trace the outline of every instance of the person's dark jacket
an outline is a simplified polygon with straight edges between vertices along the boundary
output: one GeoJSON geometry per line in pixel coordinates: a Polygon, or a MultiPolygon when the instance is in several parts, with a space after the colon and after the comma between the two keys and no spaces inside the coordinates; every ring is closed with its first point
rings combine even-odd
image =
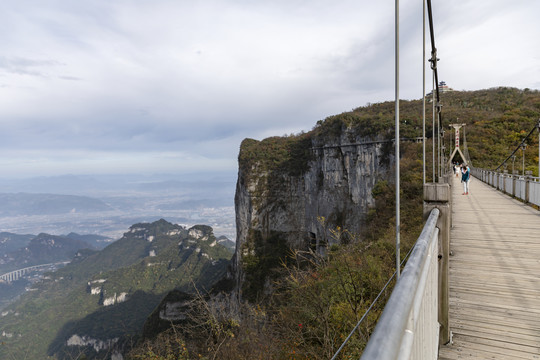
{"type": "Polygon", "coordinates": [[[469,180],[470,174],[468,170],[464,172],[462,172],[462,176],[461,181],[464,182],[469,180]]]}

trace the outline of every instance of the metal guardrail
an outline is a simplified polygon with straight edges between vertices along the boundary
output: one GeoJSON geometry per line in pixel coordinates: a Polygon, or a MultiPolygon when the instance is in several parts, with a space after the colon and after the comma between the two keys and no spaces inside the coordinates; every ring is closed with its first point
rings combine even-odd
{"type": "Polygon", "coordinates": [[[515,174],[514,175],[503,172],[499,172],[477,168],[472,168],[471,172],[474,177],[486,183],[507,194],[522,200],[525,202],[540,206],[540,178],[531,176],[530,174],[524,176],[515,174]]]}
{"type": "Polygon", "coordinates": [[[419,238],[398,282],[394,288],[374,331],[362,355],[361,360],[428,359],[436,359],[438,354],[439,336],[438,309],[438,244],[439,230],[436,226],[440,213],[435,207],[431,212],[419,238]]]}

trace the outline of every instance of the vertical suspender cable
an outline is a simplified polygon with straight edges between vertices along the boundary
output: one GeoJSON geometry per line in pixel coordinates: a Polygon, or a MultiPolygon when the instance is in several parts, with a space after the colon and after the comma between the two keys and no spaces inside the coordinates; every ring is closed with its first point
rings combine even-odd
{"type": "Polygon", "coordinates": [[[400,276],[400,159],[399,142],[400,138],[399,125],[399,0],[395,0],[395,165],[396,169],[395,171],[396,175],[395,184],[396,208],[396,262],[397,280],[400,276]]]}
{"type": "MultiPolygon", "coordinates": [[[[441,175],[441,165],[440,167],[441,161],[441,137],[440,120],[439,113],[440,109],[438,106],[440,104],[437,104],[437,166],[438,179],[440,179],[441,175]]],[[[435,86],[438,87],[438,83],[435,83],[435,86]]]]}
{"type": "MultiPolygon", "coordinates": [[[[423,65],[423,106],[422,117],[423,131],[422,135],[423,143],[423,185],[427,184],[426,183],[426,129],[425,125],[426,117],[426,103],[425,99],[426,89],[425,83],[426,79],[425,62],[426,64],[425,52],[426,54],[425,39],[425,17],[426,15],[425,2],[426,1],[422,0],[423,6],[423,65]]],[[[540,150],[540,143],[539,145],[539,152],[540,150]]],[[[540,163],[540,156],[539,161],[540,163]]]]}
{"type": "Polygon", "coordinates": [[[527,145],[522,145],[521,148],[521,175],[525,176],[525,150],[527,145]]]}
{"type": "Polygon", "coordinates": [[[435,168],[436,164],[435,153],[435,95],[434,74],[433,72],[432,87],[432,114],[433,112],[432,121],[432,153],[433,175],[432,182],[436,182],[436,172],[435,168]]]}

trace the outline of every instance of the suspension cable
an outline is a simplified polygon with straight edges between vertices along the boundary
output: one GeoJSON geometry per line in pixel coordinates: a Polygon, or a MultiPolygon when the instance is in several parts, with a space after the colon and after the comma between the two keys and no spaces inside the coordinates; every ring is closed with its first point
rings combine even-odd
{"type": "Polygon", "coordinates": [[[436,92],[437,104],[440,100],[438,85],[439,84],[438,80],[437,63],[439,59],[437,57],[437,50],[435,44],[435,39],[433,21],[432,11],[431,0],[427,0],[428,14],[430,34],[431,46],[431,59],[429,60],[431,63],[431,67],[434,72],[436,86],[435,90],[436,92]]]}
{"type": "Polygon", "coordinates": [[[539,126],[540,125],[536,124],[534,126],[526,136],[511,154],[493,171],[496,171],[504,165],[520,148],[530,136],[533,132],[535,130],[539,128],[539,126]]]}
{"type": "MultiPolygon", "coordinates": [[[[387,288],[391,282],[397,275],[397,269],[387,282],[374,300],[353,329],[337,351],[331,359],[331,360],[335,360],[337,356],[345,346],[348,342],[352,336],[365,319],[372,309],[377,301],[381,296],[387,288]]],[[[401,262],[400,267],[405,263],[415,246],[413,246],[409,251],[401,262]]]]}
{"type": "Polygon", "coordinates": [[[470,156],[468,150],[466,135],[466,127],[463,127],[463,130],[464,154],[466,157],[466,159],[464,159],[468,165],[472,166],[472,161],[471,163],[470,156]]]}
{"type": "MultiPolygon", "coordinates": [[[[430,32],[431,50],[431,57],[429,60],[433,74],[434,83],[435,83],[433,91],[433,97],[436,98],[436,104],[434,98],[434,105],[433,103],[434,112],[433,116],[434,116],[433,126],[437,125],[441,130],[443,127],[442,114],[440,100],[439,83],[438,72],[438,68],[437,64],[440,59],[437,56],[437,50],[435,44],[435,37],[434,30],[432,9],[431,0],[427,0],[427,5],[429,25],[430,32]],[[437,116],[437,120],[435,122],[435,115],[437,116]]],[[[437,175],[441,176],[440,175],[441,170],[439,158],[437,158],[438,168],[437,175]]],[[[438,131],[438,147],[437,151],[440,152],[440,131],[438,131]]],[[[436,182],[435,175],[435,165],[434,165],[433,177],[433,181],[436,182]]],[[[435,154],[435,149],[434,149],[432,154],[435,154]]],[[[435,155],[433,161],[435,163],[435,155]]]]}

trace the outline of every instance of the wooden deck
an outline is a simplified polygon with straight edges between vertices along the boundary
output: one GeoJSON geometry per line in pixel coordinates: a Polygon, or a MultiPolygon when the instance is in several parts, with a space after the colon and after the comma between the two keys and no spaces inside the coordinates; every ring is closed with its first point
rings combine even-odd
{"type": "Polygon", "coordinates": [[[450,286],[450,328],[453,334],[453,345],[440,346],[439,359],[540,359],[540,212],[495,190],[495,189],[473,177],[469,196],[462,195],[462,187],[459,180],[454,177],[453,190],[453,225],[451,231],[450,286]]]}

